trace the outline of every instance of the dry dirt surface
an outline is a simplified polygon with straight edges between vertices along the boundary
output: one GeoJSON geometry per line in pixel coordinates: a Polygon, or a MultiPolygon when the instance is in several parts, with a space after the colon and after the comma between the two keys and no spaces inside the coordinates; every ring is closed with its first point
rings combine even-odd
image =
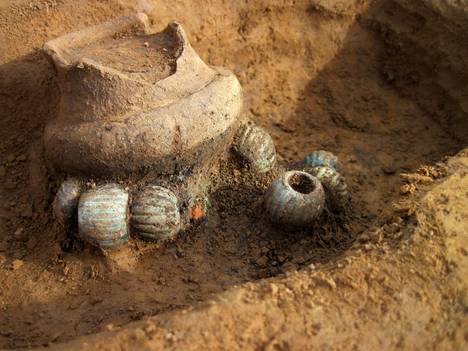
{"type": "Polygon", "coordinates": [[[204,0],[198,1],[28,0],[0,2],[0,293],[0,349],[41,348],[56,350],[460,350],[468,349],[468,150],[468,95],[468,0],[362,1],[328,0],[238,1],[204,0]],[[40,50],[49,39],[134,12],[146,12],[156,32],[162,30],[172,19],[182,24],[195,50],[207,64],[227,67],[239,78],[245,93],[244,114],[273,135],[280,161],[278,168],[263,176],[255,176],[238,159],[219,159],[219,170],[205,194],[206,212],[194,215],[192,227],[170,242],[160,243],[134,241],[114,261],[63,231],[53,219],[51,203],[63,176],[52,169],[44,156],[42,134],[44,125],[57,114],[60,96],[54,71],[40,50]],[[318,148],[330,151],[341,159],[352,194],[353,206],[340,213],[327,212],[312,227],[290,234],[274,227],[266,217],[262,198],[275,175],[318,148]]]}

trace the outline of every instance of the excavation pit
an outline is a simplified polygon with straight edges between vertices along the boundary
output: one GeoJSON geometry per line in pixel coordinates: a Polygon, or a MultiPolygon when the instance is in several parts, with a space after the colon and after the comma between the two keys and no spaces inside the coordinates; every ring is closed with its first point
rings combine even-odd
{"type": "Polygon", "coordinates": [[[0,67],[1,96],[1,138],[2,166],[0,257],[0,348],[13,349],[51,345],[50,349],[108,348],[191,349],[304,349],[316,347],[413,348],[462,349],[466,346],[465,333],[463,259],[466,205],[466,151],[449,160],[467,145],[467,133],[466,11],[455,3],[388,1],[352,3],[345,1],[299,1],[294,4],[217,4],[175,6],[169,13],[159,1],[141,1],[135,7],[110,0],[108,8],[99,3],[63,1],[53,6],[19,1],[0,5],[2,19],[0,67]],[[190,219],[193,226],[168,243],[139,241],[120,257],[109,257],[58,230],[52,217],[51,203],[60,183],[43,159],[42,126],[58,113],[60,97],[52,68],[34,48],[62,34],[144,10],[158,31],[173,19],[183,24],[196,52],[210,65],[226,67],[236,75],[244,90],[244,113],[272,135],[278,152],[278,163],[286,168],[315,150],[330,150],[343,164],[353,203],[351,214],[325,212],[319,225],[289,234],[273,226],[265,215],[263,199],[267,188],[277,174],[253,175],[241,159],[223,163],[211,182],[203,184],[199,198],[209,211],[201,213],[194,207],[190,219]]]}

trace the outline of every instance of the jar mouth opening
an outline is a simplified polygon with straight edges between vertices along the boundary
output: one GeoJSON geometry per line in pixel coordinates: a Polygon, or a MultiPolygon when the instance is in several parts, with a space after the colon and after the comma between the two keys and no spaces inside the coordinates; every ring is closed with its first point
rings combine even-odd
{"type": "Polygon", "coordinates": [[[137,14],[108,22],[73,33],[68,34],[52,40],[46,43],[43,49],[47,56],[53,61],[55,65],[67,69],[77,68],[86,72],[87,66],[92,66],[96,69],[110,73],[124,75],[127,79],[154,84],[176,73],[177,69],[177,62],[188,44],[183,31],[178,23],[172,22],[162,31],[158,33],[151,32],[146,15],[137,14]]]}
{"type": "Polygon", "coordinates": [[[286,180],[287,184],[295,191],[299,193],[307,195],[313,192],[316,188],[312,177],[308,173],[302,172],[293,172],[286,180]]]}

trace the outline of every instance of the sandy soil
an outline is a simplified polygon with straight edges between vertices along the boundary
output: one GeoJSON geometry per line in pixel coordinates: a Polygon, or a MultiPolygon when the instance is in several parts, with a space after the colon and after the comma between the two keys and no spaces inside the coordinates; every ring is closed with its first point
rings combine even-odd
{"type": "Polygon", "coordinates": [[[52,349],[303,350],[416,349],[463,350],[468,344],[467,293],[468,153],[464,149],[468,140],[468,70],[465,62],[468,55],[468,2],[462,1],[345,1],[226,2],[205,0],[197,4],[184,1],[46,1],[0,1],[0,179],[0,348],[11,349],[48,346],[52,349]],[[43,153],[42,131],[45,123],[56,114],[60,97],[54,72],[40,50],[46,41],[72,31],[138,11],[147,13],[155,30],[161,30],[173,19],[182,24],[195,50],[207,64],[229,67],[245,88],[245,114],[274,137],[281,167],[264,176],[254,176],[241,162],[220,160],[220,173],[206,193],[207,212],[174,240],[163,244],[134,241],[118,261],[111,261],[96,250],[65,234],[53,219],[51,205],[62,176],[49,167],[43,153]],[[352,194],[353,206],[343,213],[327,213],[312,228],[291,234],[275,228],[265,216],[263,202],[265,191],[275,174],[317,148],[334,152],[343,164],[352,194]]]}

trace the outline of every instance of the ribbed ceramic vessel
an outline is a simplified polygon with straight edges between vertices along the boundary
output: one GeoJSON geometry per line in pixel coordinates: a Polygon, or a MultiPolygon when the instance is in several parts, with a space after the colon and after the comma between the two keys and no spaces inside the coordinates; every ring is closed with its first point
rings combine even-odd
{"type": "Polygon", "coordinates": [[[248,163],[252,171],[258,173],[265,173],[272,169],[276,161],[276,150],[272,138],[266,131],[259,127],[249,125],[244,128],[237,144],[237,151],[248,163]]]}
{"type": "Polygon", "coordinates": [[[96,176],[117,177],[138,174],[150,168],[159,173],[168,173],[175,168],[188,170],[195,165],[209,161],[219,153],[227,150],[241,114],[243,101],[242,87],[233,73],[224,68],[207,66],[192,48],[184,31],[178,23],[172,22],[161,32],[154,33],[149,19],[144,13],[138,13],[116,19],[61,36],[46,43],[43,48],[43,52],[55,69],[61,98],[59,113],[49,120],[44,127],[44,148],[46,157],[56,169],[71,174],[92,174],[96,176]]]}
{"type": "Polygon", "coordinates": [[[337,171],[338,173],[343,174],[343,169],[341,164],[337,157],[330,152],[322,150],[317,150],[319,151],[314,151],[310,154],[306,156],[305,160],[306,166],[314,167],[318,167],[323,166],[328,167],[337,171]]]}
{"type": "Polygon", "coordinates": [[[333,211],[339,210],[349,204],[349,192],[347,184],[346,179],[342,176],[335,170],[331,168],[327,167],[314,167],[306,170],[306,171],[317,178],[321,183],[325,189],[327,200],[330,206],[333,211]]]}
{"type": "Polygon", "coordinates": [[[135,196],[131,210],[131,220],[132,226],[137,232],[139,236],[147,239],[158,240],[165,240],[174,236],[180,231],[181,223],[177,197],[168,189],[158,186],[152,186],[146,188],[140,193],[135,196]]]}
{"type": "Polygon", "coordinates": [[[116,247],[124,243],[127,238],[127,223],[128,203],[129,195],[123,188],[116,184],[106,184],[86,191],[82,195],[79,202],[78,211],[79,236],[84,240],[94,245],[104,249],[108,249],[116,247]]]}
{"type": "Polygon", "coordinates": [[[291,230],[304,228],[313,224],[323,211],[325,202],[325,194],[322,186],[316,178],[305,172],[297,171],[288,171],[278,176],[272,183],[267,191],[265,204],[268,215],[272,222],[285,229],[291,230]]]}
{"type": "Polygon", "coordinates": [[[80,196],[82,192],[82,184],[78,180],[74,179],[70,179],[62,183],[62,184],[57,193],[53,203],[53,209],[55,218],[60,224],[68,226],[74,219],[76,222],[76,217],[78,206],[80,196]]]}

